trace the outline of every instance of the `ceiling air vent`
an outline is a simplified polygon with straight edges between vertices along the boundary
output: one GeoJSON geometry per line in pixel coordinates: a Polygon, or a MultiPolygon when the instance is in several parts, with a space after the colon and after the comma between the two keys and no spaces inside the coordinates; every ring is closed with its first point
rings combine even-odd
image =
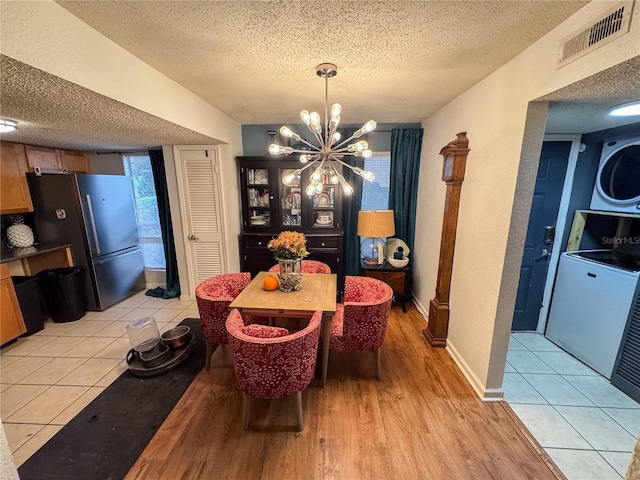
{"type": "Polygon", "coordinates": [[[633,0],[619,2],[607,10],[595,20],[588,23],[581,28],[566,37],[561,41],[558,56],[557,69],[571,62],[629,32],[631,15],[633,8],[633,0]]]}

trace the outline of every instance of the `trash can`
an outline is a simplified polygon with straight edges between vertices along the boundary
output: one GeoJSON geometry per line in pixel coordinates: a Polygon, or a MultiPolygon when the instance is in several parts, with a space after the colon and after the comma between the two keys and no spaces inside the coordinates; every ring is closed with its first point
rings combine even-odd
{"type": "Polygon", "coordinates": [[[38,286],[38,281],[37,277],[31,276],[13,276],[12,279],[19,304],[27,330],[22,336],[29,336],[42,330],[44,325],[44,318],[40,301],[40,294],[38,286]]]}
{"type": "Polygon", "coordinates": [[[87,304],[83,282],[83,272],[84,270],[82,266],[76,266],[74,267],[69,267],[44,270],[37,275],[39,282],[47,303],[52,320],[57,323],[68,322],[77,320],[83,317],[86,313],[87,304]]]}

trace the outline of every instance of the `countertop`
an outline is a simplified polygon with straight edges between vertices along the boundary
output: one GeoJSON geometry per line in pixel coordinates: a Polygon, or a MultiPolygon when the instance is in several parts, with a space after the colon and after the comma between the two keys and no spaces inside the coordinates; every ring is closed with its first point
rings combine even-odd
{"type": "Polygon", "coordinates": [[[64,249],[71,246],[71,244],[64,244],[60,245],[44,243],[38,243],[29,247],[15,248],[9,248],[4,244],[1,245],[0,250],[0,263],[5,263],[41,254],[64,249]]]}

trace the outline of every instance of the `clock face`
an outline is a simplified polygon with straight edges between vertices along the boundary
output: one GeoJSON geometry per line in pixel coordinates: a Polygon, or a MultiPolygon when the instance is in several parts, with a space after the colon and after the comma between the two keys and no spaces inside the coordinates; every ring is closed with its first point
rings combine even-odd
{"type": "Polygon", "coordinates": [[[453,175],[453,157],[451,154],[447,154],[444,160],[443,171],[443,180],[451,180],[453,175]]]}

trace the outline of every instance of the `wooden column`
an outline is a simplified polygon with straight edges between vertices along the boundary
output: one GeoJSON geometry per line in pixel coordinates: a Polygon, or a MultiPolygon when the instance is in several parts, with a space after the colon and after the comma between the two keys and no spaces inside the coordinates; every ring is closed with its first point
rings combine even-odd
{"type": "Polygon", "coordinates": [[[430,302],[428,322],[427,328],[422,332],[432,347],[445,347],[447,336],[449,317],[449,302],[455,242],[457,226],[461,188],[464,178],[468,148],[468,140],[465,132],[457,133],[457,138],[441,149],[440,154],[444,157],[442,179],[447,184],[444,212],[436,292],[435,296],[430,302]]]}

